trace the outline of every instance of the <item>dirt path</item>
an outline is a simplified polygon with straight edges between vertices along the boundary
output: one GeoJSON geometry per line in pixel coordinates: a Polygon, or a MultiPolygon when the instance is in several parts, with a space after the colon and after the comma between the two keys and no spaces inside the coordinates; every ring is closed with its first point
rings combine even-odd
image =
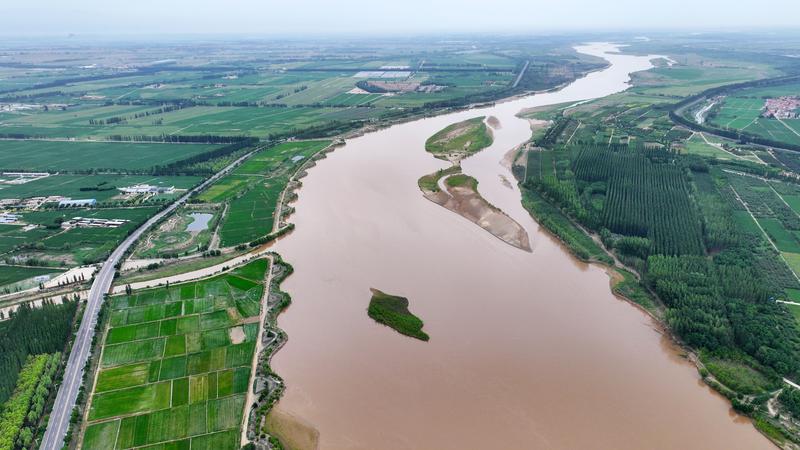
{"type": "Polygon", "coordinates": [[[568,146],[574,136],[581,127],[582,126],[582,122],[579,121],[578,124],[573,132],[568,139],[565,144],[568,146]]]}
{"type": "Polygon", "coordinates": [[[695,134],[699,134],[706,144],[726,153],[732,157],[738,159],[752,162],[756,162],[763,165],[767,164],[759,158],[753,154],[756,159],[756,161],[733,153],[724,148],[722,144],[712,142],[708,140],[706,135],[702,132],[695,132],[695,134]]]}
{"type": "Polygon", "coordinates": [[[769,236],[758,221],[749,208],[749,206],[743,200],[733,186],[731,186],[731,189],[734,193],[737,199],[742,205],[756,224],[761,231],[764,236],[771,245],[779,255],[781,259],[789,269],[794,276],[798,282],[800,282],[800,278],[797,273],[793,270],[791,266],[780,251],[776,245],[769,236]]]}
{"type": "Polygon", "coordinates": [[[787,124],[781,119],[777,119],[778,121],[793,133],[798,136],[800,136],[800,133],[791,127],[787,124]]]}
{"type": "MultiPolygon", "coordinates": [[[[217,220],[217,223],[209,243],[209,250],[215,250],[219,248],[220,240],[219,232],[222,226],[223,220],[217,220]]],[[[225,203],[222,214],[221,213],[220,219],[225,218],[228,210],[228,203],[225,203]]]]}
{"type": "Polygon", "coordinates": [[[259,322],[258,333],[256,339],[256,346],[251,364],[251,373],[246,398],[244,403],[245,407],[242,430],[241,428],[241,446],[248,444],[247,433],[250,418],[249,408],[255,401],[254,385],[258,360],[264,348],[262,340],[267,316],[269,310],[268,303],[268,298],[270,294],[270,287],[273,276],[273,267],[274,261],[272,256],[266,256],[269,262],[268,269],[268,273],[264,282],[264,291],[262,295],[259,322]]]}

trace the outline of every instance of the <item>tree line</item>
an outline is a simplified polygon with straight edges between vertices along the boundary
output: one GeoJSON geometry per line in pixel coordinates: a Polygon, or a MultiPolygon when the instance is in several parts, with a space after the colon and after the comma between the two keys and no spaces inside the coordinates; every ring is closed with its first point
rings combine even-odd
{"type": "Polygon", "coordinates": [[[0,371],[3,375],[0,379],[0,403],[5,402],[13,391],[16,384],[18,375],[29,355],[32,355],[62,351],[72,330],[72,325],[78,305],[76,301],[67,300],[60,304],[45,303],[40,308],[33,308],[23,303],[7,321],[0,323],[0,371]]]}

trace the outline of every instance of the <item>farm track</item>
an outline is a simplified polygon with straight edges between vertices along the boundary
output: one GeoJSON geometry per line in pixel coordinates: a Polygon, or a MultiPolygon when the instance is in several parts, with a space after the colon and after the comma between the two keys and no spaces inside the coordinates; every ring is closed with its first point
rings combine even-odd
{"type": "Polygon", "coordinates": [[[800,278],[797,273],[793,270],[791,266],[785,258],[782,253],[758,221],[754,215],[745,201],[741,197],[738,193],[733,186],[730,187],[734,194],[737,199],[745,209],[757,226],[761,231],[763,235],[771,245],[776,252],[777,252],[781,259],[788,268],[798,282],[800,282],[800,278]]]}
{"type": "Polygon", "coordinates": [[[530,64],[530,61],[526,61],[525,64],[522,69],[513,83],[511,87],[516,88],[527,70],[530,64]]]}

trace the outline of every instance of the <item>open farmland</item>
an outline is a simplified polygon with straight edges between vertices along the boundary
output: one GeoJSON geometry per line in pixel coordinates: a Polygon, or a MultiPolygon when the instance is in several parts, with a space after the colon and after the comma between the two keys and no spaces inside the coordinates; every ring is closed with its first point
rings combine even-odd
{"type": "Polygon", "coordinates": [[[735,91],[723,98],[720,105],[714,109],[709,117],[709,122],[718,128],[741,130],[773,141],[796,145],[800,145],[800,119],[794,118],[780,119],[761,117],[767,99],[785,96],[800,96],[800,84],[793,83],[777,86],[746,88],[735,91]]]}
{"type": "MultiPolygon", "coordinates": [[[[358,108],[308,107],[240,107],[218,106],[196,106],[159,114],[157,121],[150,117],[131,119],[121,123],[110,125],[89,124],[88,119],[81,121],[70,119],[73,115],[68,112],[46,112],[16,117],[6,120],[0,120],[0,133],[50,137],[88,138],[99,139],[115,136],[152,136],[171,135],[200,136],[205,135],[250,136],[260,137],[293,130],[299,130],[326,123],[381,116],[384,112],[358,108]],[[64,115],[60,121],[51,115],[64,115]]],[[[99,112],[91,116],[102,117],[99,112]]],[[[104,109],[104,107],[90,109],[104,109]]]]}
{"type": "Polygon", "coordinates": [[[22,214],[24,223],[38,225],[38,228],[26,231],[18,226],[6,226],[0,230],[0,256],[7,257],[11,256],[27,258],[31,257],[43,260],[73,264],[80,264],[98,261],[113,250],[125,236],[157,211],[156,207],[141,207],[135,208],[79,209],[38,211],[22,214]],[[81,217],[103,219],[119,219],[128,221],[116,228],[104,227],[83,228],[77,227],[66,230],[61,228],[58,221],[73,219],[73,217],[81,217]]]}
{"type": "Polygon", "coordinates": [[[85,142],[22,140],[0,140],[0,168],[7,170],[62,171],[69,170],[108,169],[140,170],[171,163],[215,149],[218,145],[107,142],[85,142]]]}
{"type": "Polygon", "coordinates": [[[43,275],[50,275],[60,273],[57,269],[38,267],[12,266],[7,265],[0,265],[0,286],[4,286],[35,277],[43,275]]]}
{"type": "Polygon", "coordinates": [[[637,73],[633,75],[637,85],[633,91],[651,95],[688,96],[713,87],[756,79],[770,73],[769,67],[759,67],[755,69],[751,66],[731,61],[727,66],[703,66],[701,62],[696,61],[694,56],[689,56],[678,59],[678,65],[667,67],[660,67],[644,72],[637,73]]]}
{"type": "Polygon", "coordinates": [[[282,144],[259,151],[227,176],[221,179],[197,197],[202,202],[228,202],[229,206],[227,214],[222,220],[220,235],[222,246],[232,246],[249,242],[265,235],[272,231],[276,205],[281,193],[285,188],[292,173],[312,155],[329,145],[331,141],[297,141],[282,144]]]}
{"type": "Polygon", "coordinates": [[[161,448],[212,449],[217,450],[238,449],[242,421],[258,327],[258,313],[268,261],[263,259],[254,261],[234,272],[205,280],[138,292],[112,298],[110,326],[106,333],[97,382],[93,389],[83,449],[124,449],[158,444],[161,448]]]}
{"type": "Polygon", "coordinates": [[[99,202],[107,201],[121,194],[118,188],[131,186],[139,184],[149,184],[154,186],[171,187],[178,189],[188,189],[199,183],[202,179],[192,176],[159,176],[106,174],[90,175],[60,174],[38,179],[22,184],[13,184],[0,185],[0,198],[6,199],[11,198],[21,199],[29,197],[50,196],[59,196],[80,199],[94,198],[99,202]]]}

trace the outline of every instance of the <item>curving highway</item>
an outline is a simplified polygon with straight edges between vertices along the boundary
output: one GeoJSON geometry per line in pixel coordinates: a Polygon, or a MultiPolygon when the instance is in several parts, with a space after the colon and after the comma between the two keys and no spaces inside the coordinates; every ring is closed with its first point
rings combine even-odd
{"type": "Polygon", "coordinates": [[[84,375],[84,368],[91,354],[91,346],[99,311],[106,293],[110,290],[114,277],[116,266],[126,252],[151,226],[183,204],[193,194],[203,189],[226,174],[241,162],[260,149],[258,148],[236,160],[222,170],[191,190],[148,220],[127,237],[112,253],[97,273],[90,290],[82,320],[67,362],[62,382],[59,388],[40,448],[44,450],[60,450],[69,426],[70,419],[84,375]]]}

